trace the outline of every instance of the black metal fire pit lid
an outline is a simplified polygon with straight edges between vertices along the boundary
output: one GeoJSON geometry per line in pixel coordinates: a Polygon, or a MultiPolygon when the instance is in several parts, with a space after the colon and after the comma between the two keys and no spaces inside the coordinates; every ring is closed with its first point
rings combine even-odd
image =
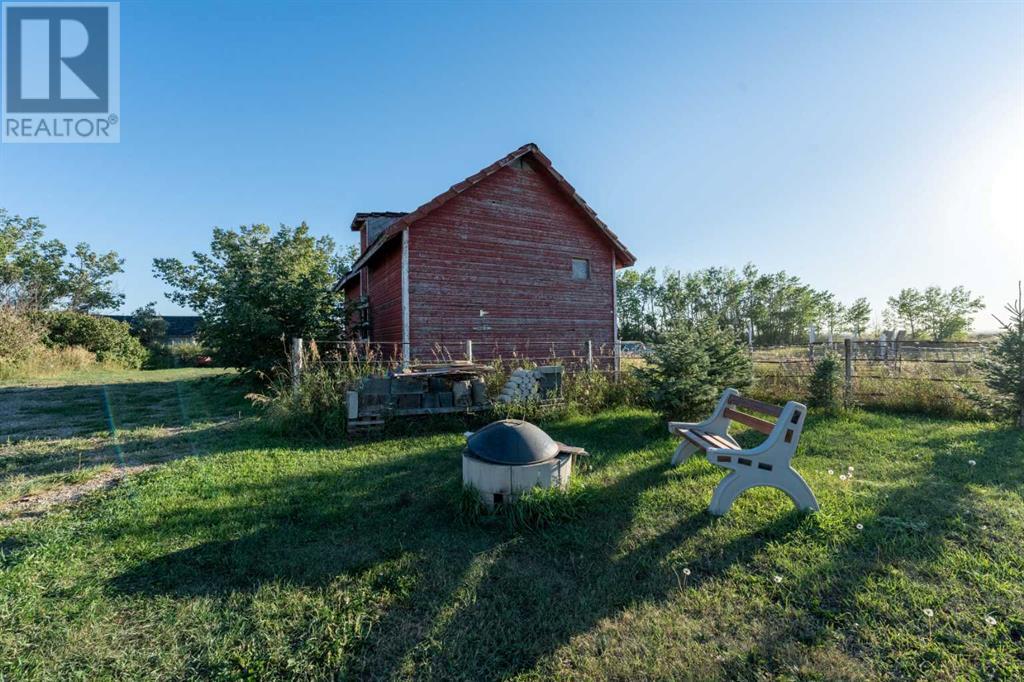
{"type": "Polygon", "coordinates": [[[560,446],[540,428],[528,422],[517,420],[501,420],[489,424],[467,438],[467,448],[472,455],[482,460],[497,464],[512,465],[526,465],[550,460],[559,454],[560,446]]]}

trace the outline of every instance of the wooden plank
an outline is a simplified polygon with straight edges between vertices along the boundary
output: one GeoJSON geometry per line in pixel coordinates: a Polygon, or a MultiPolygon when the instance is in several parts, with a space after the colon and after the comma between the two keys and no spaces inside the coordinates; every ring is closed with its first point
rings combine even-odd
{"type": "Polygon", "coordinates": [[[734,421],[736,421],[759,431],[764,434],[770,434],[774,427],[774,423],[734,410],[730,408],[726,408],[723,412],[723,416],[734,421]]]}
{"type": "Polygon", "coordinates": [[[739,448],[727,439],[717,434],[707,433],[702,432],[702,436],[719,448],[734,450],[738,450],[739,448]]]}
{"type": "Polygon", "coordinates": [[[747,409],[776,417],[780,416],[782,412],[782,408],[771,404],[737,395],[731,395],[728,400],[729,404],[735,405],[738,407],[747,409]]]}
{"type": "Polygon", "coordinates": [[[679,434],[701,449],[705,450],[716,446],[703,438],[702,433],[684,429],[679,432],[679,434]]]}
{"type": "Polygon", "coordinates": [[[733,444],[726,439],[716,434],[712,434],[694,430],[683,429],[678,433],[703,450],[710,448],[737,450],[737,446],[733,444]]]}

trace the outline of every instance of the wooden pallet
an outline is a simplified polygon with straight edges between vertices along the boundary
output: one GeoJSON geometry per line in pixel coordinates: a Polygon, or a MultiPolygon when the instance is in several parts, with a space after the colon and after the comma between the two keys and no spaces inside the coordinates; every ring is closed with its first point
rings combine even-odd
{"type": "Polygon", "coordinates": [[[350,420],[348,422],[347,429],[349,434],[366,434],[378,431],[383,428],[385,421],[383,418],[373,417],[365,417],[360,419],[350,420]]]}

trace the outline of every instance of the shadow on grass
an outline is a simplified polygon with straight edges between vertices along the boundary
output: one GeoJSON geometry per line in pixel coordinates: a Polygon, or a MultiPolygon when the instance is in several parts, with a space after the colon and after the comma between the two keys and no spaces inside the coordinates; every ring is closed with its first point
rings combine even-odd
{"type": "MultiPolygon", "coordinates": [[[[678,586],[678,578],[664,559],[677,546],[715,521],[703,511],[680,515],[666,530],[629,550],[622,549],[642,496],[672,483],[667,473],[670,451],[637,453],[636,444],[655,439],[667,442],[663,422],[641,413],[622,413],[548,425],[552,436],[592,451],[595,466],[622,465],[625,473],[587,495],[580,519],[539,531],[519,534],[473,525],[459,515],[460,446],[440,447],[361,465],[332,467],[320,474],[276,478],[269,485],[241,481],[203,492],[203,498],[232,501],[206,510],[200,504],[142,527],[114,529],[115,535],[133,534],[152,547],[190,537],[200,541],[194,546],[149,559],[111,580],[108,587],[122,594],[218,597],[257,590],[267,584],[324,586],[339,578],[365,581],[372,589],[389,591],[400,597],[380,614],[347,673],[362,677],[388,677],[404,670],[434,670],[446,678],[494,679],[533,669],[542,657],[637,602],[665,600],[678,586]]],[[[711,548],[701,579],[712,579],[803,524],[805,518],[793,512],[769,521],[741,540],[711,548]]],[[[383,438],[381,448],[395,445],[383,438]]]]}
{"type": "Polygon", "coordinates": [[[203,451],[202,445],[212,434],[212,427],[192,429],[193,423],[224,422],[250,410],[243,399],[244,387],[234,384],[228,377],[207,377],[176,381],[127,383],[103,385],[14,388],[0,389],[0,400],[5,402],[0,446],[6,450],[0,462],[0,485],[12,478],[68,473],[86,466],[153,463],[203,451]],[[162,433],[147,434],[146,429],[162,429],[162,433]]]}
{"type": "MultiPolygon", "coordinates": [[[[921,474],[880,499],[879,504],[861,521],[865,530],[851,535],[848,541],[834,545],[826,561],[787,589],[791,603],[801,614],[741,659],[733,659],[725,667],[726,678],[737,679],[751,676],[753,664],[760,672],[791,675],[792,643],[817,644],[837,631],[855,632],[866,617],[875,619],[875,627],[908,628],[907,621],[921,622],[920,656],[903,649],[887,669],[875,671],[884,677],[905,678],[927,675],[929,662],[952,653],[963,653],[963,633],[937,634],[932,638],[921,614],[921,605],[914,606],[912,595],[893,595],[885,606],[900,612],[864,614],[856,599],[870,583],[889,580],[893,568],[905,574],[926,573],[950,551],[950,545],[966,548],[977,543],[979,522],[974,518],[972,487],[979,486],[1022,494],[1024,483],[1024,431],[1006,429],[982,432],[952,443],[948,438],[924,439],[922,444],[936,453],[921,474]],[[935,651],[922,653],[931,646],[935,651]]],[[[982,661],[978,672],[984,677],[1005,675],[1008,671],[996,668],[994,661],[982,661]]],[[[1010,638],[1019,645],[1024,619],[1008,623],[1010,638]]]]}

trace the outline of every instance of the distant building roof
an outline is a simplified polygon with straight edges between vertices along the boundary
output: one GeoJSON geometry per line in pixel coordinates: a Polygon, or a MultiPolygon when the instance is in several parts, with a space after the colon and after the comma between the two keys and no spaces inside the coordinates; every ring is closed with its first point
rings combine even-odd
{"type": "MultiPolygon", "coordinates": [[[[167,323],[167,337],[191,337],[196,335],[201,318],[200,316],[170,315],[160,315],[167,323]]],[[[127,323],[131,320],[131,315],[104,315],[104,317],[127,323]]]]}
{"type": "Polygon", "coordinates": [[[168,324],[167,335],[173,337],[184,337],[195,336],[198,330],[198,326],[201,321],[201,317],[197,316],[167,316],[163,316],[168,324]]]}

